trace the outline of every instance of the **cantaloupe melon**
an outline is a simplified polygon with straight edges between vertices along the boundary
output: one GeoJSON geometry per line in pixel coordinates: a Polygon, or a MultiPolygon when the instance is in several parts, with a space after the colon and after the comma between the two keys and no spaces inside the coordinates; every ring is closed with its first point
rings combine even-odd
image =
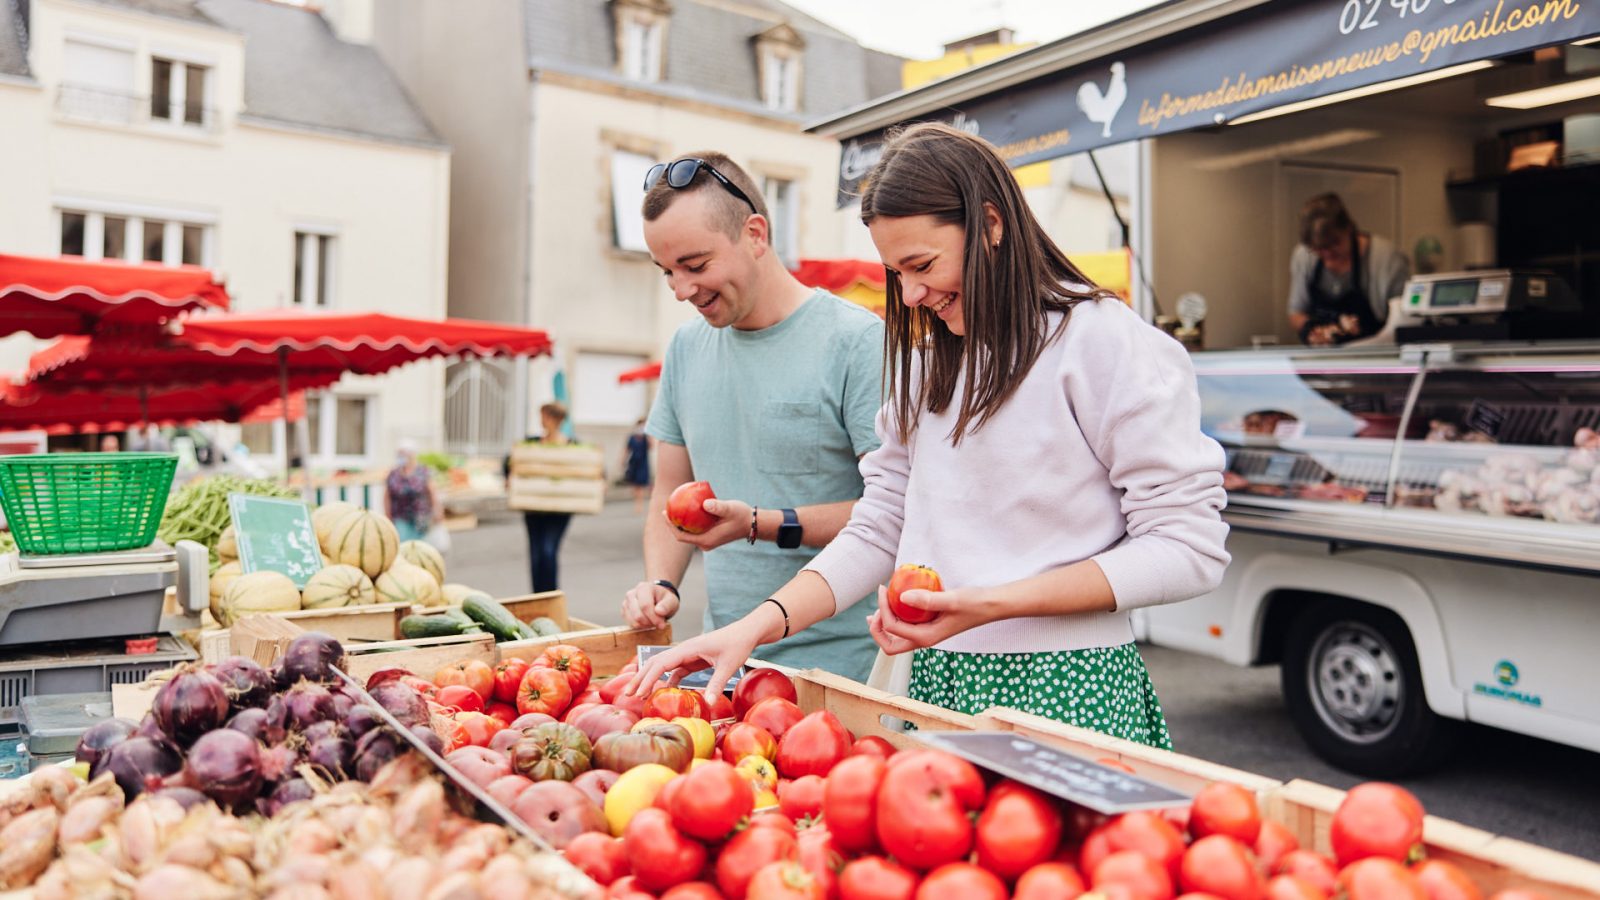
{"type": "Polygon", "coordinates": [[[223,531],[217,540],[216,549],[219,559],[224,563],[237,560],[239,558],[235,528],[230,524],[223,531]]]}
{"type": "Polygon", "coordinates": [[[209,606],[212,616],[220,622],[222,618],[220,613],[222,598],[229,584],[242,574],[242,568],[239,562],[235,561],[223,564],[210,576],[209,587],[210,602],[209,606]]]}
{"type": "Polygon", "coordinates": [[[334,563],[354,566],[375,580],[393,565],[398,555],[399,541],[398,534],[390,519],[365,509],[359,509],[339,519],[332,528],[327,553],[334,563]]]}
{"type": "Polygon", "coordinates": [[[441,586],[441,593],[446,604],[452,606],[460,606],[467,597],[475,595],[489,597],[487,593],[478,589],[459,583],[449,583],[441,586]]]}
{"type": "Polygon", "coordinates": [[[223,593],[220,612],[217,618],[222,625],[231,627],[233,623],[244,617],[257,614],[294,611],[300,608],[300,592],[289,577],[271,570],[240,575],[232,580],[223,593]]]}
{"type": "Polygon", "coordinates": [[[354,566],[336,564],[322,569],[310,578],[301,594],[301,605],[303,609],[321,609],[372,604],[377,602],[374,584],[366,574],[354,566]]]}
{"type": "Polygon", "coordinates": [[[310,517],[313,530],[319,544],[326,554],[330,545],[331,533],[336,523],[345,516],[357,511],[361,508],[349,502],[335,501],[320,505],[312,512],[310,517]]]}
{"type": "Polygon", "coordinates": [[[400,556],[413,564],[418,566],[429,572],[439,584],[443,585],[445,574],[445,563],[442,554],[435,548],[424,541],[412,540],[400,544],[400,556]]]}
{"type": "Polygon", "coordinates": [[[427,606],[444,606],[444,600],[438,584],[427,571],[408,562],[400,560],[376,580],[375,585],[379,602],[427,606]]]}

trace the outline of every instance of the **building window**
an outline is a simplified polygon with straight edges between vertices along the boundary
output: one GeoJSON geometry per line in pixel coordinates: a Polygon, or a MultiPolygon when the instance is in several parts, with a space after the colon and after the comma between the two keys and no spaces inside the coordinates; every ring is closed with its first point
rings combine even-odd
{"type": "Polygon", "coordinates": [[[63,48],[61,81],[57,101],[59,111],[70,116],[101,121],[132,123],[139,111],[139,100],[134,87],[135,55],[132,47],[113,40],[66,39],[63,48]]]}
{"type": "Polygon", "coordinates": [[[793,180],[774,178],[764,178],[763,192],[770,218],[771,244],[781,260],[789,267],[796,265],[799,257],[797,236],[798,220],[797,184],[793,180]]]}
{"type": "Polygon", "coordinates": [[[362,397],[335,397],[335,408],[334,455],[342,457],[353,456],[365,456],[368,452],[368,415],[369,399],[362,397]]]}
{"type": "Polygon", "coordinates": [[[621,62],[624,76],[632,80],[646,82],[656,82],[662,79],[662,67],[664,28],[661,22],[644,18],[629,16],[621,22],[621,62]]]}
{"type": "Polygon", "coordinates": [[[765,55],[762,80],[763,102],[767,108],[780,111],[793,112],[798,110],[800,63],[799,58],[777,51],[768,51],[765,55]]]}
{"type": "Polygon", "coordinates": [[[207,116],[206,95],[207,67],[194,64],[152,57],[151,114],[152,119],[177,122],[192,125],[205,125],[207,116]]]}
{"type": "Polygon", "coordinates": [[[641,209],[644,196],[643,183],[646,174],[655,161],[652,157],[615,149],[611,157],[611,180],[613,235],[613,243],[616,248],[630,251],[649,252],[643,236],[643,221],[641,209]]]}
{"type": "MultiPolygon", "coordinates": [[[[341,395],[325,392],[305,394],[305,429],[314,464],[325,466],[361,465],[368,461],[372,446],[374,401],[371,397],[341,395]]],[[[252,455],[282,460],[287,440],[288,457],[297,463],[300,451],[296,431],[302,424],[292,421],[286,431],[279,420],[243,424],[240,430],[240,440],[252,455]]]]}
{"type": "Polygon", "coordinates": [[[319,307],[331,306],[331,290],[334,275],[333,236],[309,232],[295,232],[295,259],[293,301],[296,305],[319,307]]]}
{"type": "Polygon", "coordinates": [[[60,210],[60,254],[95,259],[113,259],[134,262],[144,261],[172,265],[190,265],[203,266],[209,264],[210,225],[82,210],[60,210]]]}

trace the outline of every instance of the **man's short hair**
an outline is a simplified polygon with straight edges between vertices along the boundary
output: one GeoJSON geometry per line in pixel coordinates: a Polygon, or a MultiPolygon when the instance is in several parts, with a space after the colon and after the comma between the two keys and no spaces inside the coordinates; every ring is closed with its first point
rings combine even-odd
{"type": "MultiPolygon", "coordinates": [[[[702,168],[685,188],[671,188],[664,175],[647,192],[642,205],[644,221],[654,221],[664,214],[680,195],[696,192],[705,192],[708,199],[709,225],[736,240],[742,231],[750,213],[751,206],[735,196],[702,168]]],[[[723,153],[709,150],[685,154],[674,159],[700,159],[714,168],[745,193],[758,214],[771,223],[762,193],[745,170],[723,153]]]]}
{"type": "Polygon", "coordinates": [[[1300,237],[1302,243],[1314,250],[1325,250],[1342,241],[1348,241],[1350,236],[1356,229],[1356,225],[1339,196],[1333,193],[1324,193],[1309,199],[1302,208],[1300,237]]]}
{"type": "Polygon", "coordinates": [[[553,419],[558,422],[564,422],[568,415],[566,407],[560,403],[551,401],[540,406],[540,415],[546,417],[553,419]]]}

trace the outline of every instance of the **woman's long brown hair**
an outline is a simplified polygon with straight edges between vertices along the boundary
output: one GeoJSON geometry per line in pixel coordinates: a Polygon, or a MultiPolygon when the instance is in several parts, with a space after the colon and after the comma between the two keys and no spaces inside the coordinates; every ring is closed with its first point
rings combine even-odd
{"type": "Polygon", "coordinates": [[[877,218],[927,215],[964,229],[962,301],[966,336],[954,335],[927,307],[905,307],[897,274],[887,271],[885,350],[885,392],[893,401],[898,439],[908,441],[924,409],[937,415],[951,405],[959,375],[964,372],[966,388],[950,440],[955,446],[968,431],[980,428],[1016,390],[1053,334],[1047,334],[1047,311],[1063,312],[1062,328],[1074,304],[1116,296],[1095,286],[1048,237],[1031,211],[1014,176],[992,146],[980,138],[941,123],[923,123],[892,136],[869,175],[862,197],[862,221],[869,225],[877,218]],[[997,212],[1003,233],[998,249],[988,246],[985,206],[997,212]],[[914,364],[921,379],[914,397],[910,391],[914,364]]]}

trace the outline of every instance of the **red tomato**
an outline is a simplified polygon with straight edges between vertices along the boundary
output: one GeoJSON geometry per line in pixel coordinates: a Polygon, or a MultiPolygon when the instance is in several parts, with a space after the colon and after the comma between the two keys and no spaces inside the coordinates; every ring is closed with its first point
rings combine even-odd
{"type": "Polygon", "coordinates": [[[745,722],[760,727],[766,731],[776,740],[781,742],[784,733],[805,717],[805,713],[793,702],[781,697],[769,697],[755,703],[741,719],[745,722]]]}
{"type": "Polygon", "coordinates": [[[822,886],[824,895],[832,900],[838,899],[838,874],[844,864],[845,856],[824,823],[817,822],[799,831],[797,837],[800,853],[800,862],[822,886]]]}
{"type": "Polygon", "coordinates": [[[707,716],[711,721],[718,721],[732,719],[736,717],[732,703],[725,693],[718,693],[709,700],[707,716]]]}
{"type": "Polygon", "coordinates": [[[750,827],[769,827],[783,830],[792,835],[796,834],[797,830],[795,822],[780,810],[770,808],[764,811],[753,814],[750,821],[750,827]]]}
{"type": "Polygon", "coordinates": [[[1420,853],[1424,814],[1423,807],[1413,794],[1395,785],[1369,781],[1352,788],[1338,807],[1331,822],[1329,836],[1335,860],[1341,867],[1368,857],[1377,856],[1408,863],[1420,853]]]}
{"type": "Polygon", "coordinates": [[[1003,882],[994,874],[978,866],[963,862],[952,862],[939,867],[928,874],[918,887],[914,897],[918,900],[949,900],[954,897],[963,900],[1007,900],[1009,895],[1003,882]]]}
{"type": "Polygon", "coordinates": [[[648,807],[639,811],[629,820],[623,835],[625,855],[632,870],[644,888],[655,891],[692,880],[705,868],[707,851],[704,846],[680,833],[672,824],[672,817],[664,810],[648,807]]]}
{"type": "Polygon", "coordinates": [[[438,686],[432,682],[410,675],[406,675],[399,678],[399,682],[414,689],[426,699],[433,699],[437,692],[438,686]]]}
{"type": "Polygon", "coordinates": [[[502,730],[501,723],[495,718],[480,712],[462,712],[455,716],[456,723],[465,733],[465,742],[470,746],[486,748],[495,735],[502,730]]]}
{"type": "Polygon", "coordinates": [[[1071,900],[1085,892],[1086,886],[1076,868],[1070,863],[1055,861],[1038,864],[1025,872],[1017,881],[1012,900],[1071,900]]]}
{"type": "Polygon", "coordinates": [[[852,739],[848,731],[832,712],[822,710],[805,716],[786,731],[780,739],[775,763],[780,775],[793,779],[808,775],[825,775],[847,755],[852,739]]]}
{"type": "Polygon", "coordinates": [[[772,863],[786,860],[799,861],[798,844],[794,835],[780,829],[763,827],[739,831],[722,849],[715,862],[715,881],[728,900],[741,900],[745,897],[750,881],[761,868],[772,863]]]}
{"type": "Polygon", "coordinates": [[[1189,817],[1189,833],[1197,839],[1213,834],[1221,834],[1233,837],[1247,846],[1253,846],[1258,838],[1262,823],[1254,795],[1241,786],[1226,782],[1212,782],[1201,789],[1194,798],[1189,817]]]}
{"type": "Polygon", "coordinates": [[[771,696],[777,696],[797,703],[797,691],[791,679],[783,673],[775,669],[767,668],[756,668],[748,671],[740,680],[734,689],[732,703],[735,716],[741,718],[758,702],[771,696]]]}
{"type": "Polygon", "coordinates": [[[1382,856],[1370,856],[1352,863],[1340,871],[1339,885],[1349,900],[1427,900],[1427,894],[1414,875],[1403,865],[1394,859],[1382,856]]]}
{"type": "Polygon", "coordinates": [[[435,715],[430,723],[432,728],[440,737],[443,744],[443,748],[446,755],[462,747],[469,745],[467,732],[454,718],[443,715],[435,715]]]}
{"type": "Polygon", "coordinates": [[[436,685],[442,688],[452,685],[465,685],[478,694],[481,701],[486,702],[492,698],[494,693],[495,677],[494,672],[487,663],[480,660],[466,660],[447,665],[436,672],[433,680],[436,685]]]}
{"type": "Polygon", "coordinates": [[[606,894],[607,900],[656,900],[656,895],[645,890],[635,875],[627,875],[612,883],[606,894]]]}
{"type": "Polygon", "coordinates": [[[926,871],[965,858],[972,848],[974,828],[968,814],[982,803],[982,778],[970,763],[941,751],[919,750],[897,755],[895,763],[887,764],[875,805],[876,829],[880,846],[902,864],[926,871]]]}
{"type": "Polygon", "coordinates": [[[1253,848],[1258,862],[1265,872],[1270,873],[1275,871],[1281,859],[1288,853],[1299,848],[1298,841],[1287,828],[1271,820],[1266,820],[1261,823],[1261,828],[1253,848]]]}
{"type": "Polygon", "coordinates": [[[1266,888],[1265,900],[1327,900],[1329,895],[1303,879],[1287,875],[1278,875],[1268,880],[1266,888]]]}
{"type": "MultiPolygon", "coordinates": [[[[512,805],[523,790],[530,786],[533,782],[524,776],[512,773],[501,776],[488,784],[486,790],[493,798],[508,808],[512,805]]],[[[502,758],[509,758],[502,754],[502,758]]]]}
{"type": "Polygon", "coordinates": [[[1545,896],[1536,891],[1525,889],[1503,889],[1492,895],[1488,900],[1548,900],[1545,896]]]}
{"type": "Polygon", "coordinates": [[[681,717],[707,719],[708,707],[701,692],[685,688],[666,687],[657,689],[651,694],[645,705],[645,716],[656,717],[668,720],[681,717]]]}
{"type": "Polygon", "coordinates": [[[528,661],[518,658],[506,658],[493,668],[494,680],[493,699],[509,704],[515,704],[517,690],[529,665],[528,661]]]}
{"type": "Polygon", "coordinates": [[[739,722],[730,726],[722,738],[721,747],[721,755],[725,761],[736,764],[746,756],[755,755],[771,760],[777,756],[778,743],[771,734],[761,727],[745,722],[739,722]]]}
{"type": "Polygon", "coordinates": [[[826,894],[822,885],[800,864],[790,861],[771,863],[758,870],[750,882],[746,897],[750,900],[826,900],[826,894]]]}
{"type": "Polygon", "coordinates": [[[1138,851],[1124,850],[1112,853],[1099,862],[1091,876],[1091,884],[1097,891],[1110,884],[1119,883],[1131,889],[1140,900],[1170,900],[1174,895],[1173,882],[1165,867],[1158,861],[1138,851]]]}
{"type": "Polygon", "coordinates": [[[671,492],[667,501],[666,514],[668,521],[683,531],[692,534],[701,534],[713,527],[718,521],[717,517],[704,510],[704,501],[716,498],[709,482],[697,481],[681,484],[671,492]]]}
{"type": "Polygon", "coordinates": [[[882,856],[870,855],[854,860],[845,865],[839,876],[840,900],[913,900],[919,877],[915,873],[882,856]]]}
{"type": "Polygon", "coordinates": [[[696,881],[675,886],[662,894],[660,900],[724,900],[723,894],[708,882],[696,881]]]}
{"type": "Polygon", "coordinates": [[[439,704],[449,709],[466,712],[482,712],[484,708],[484,702],[482,698],[474,689],[462,684],[447,685],[440,688],[436,700],[439,704]]]}
{"type": "Polygon", "coordinates": [[[585,832],[572,839],[562,851],[567,860],[601,886],[608,886],[628,873],[628,863],[624,853],[622,839],[597,832],[585,832]]]}
{"type": "Polygon", "coordinates": [[[517,707],[520,713],[542,713],[558,717],[566,710],[571,698],[570,687],[565,675],[552,669],[529,667],[519,687],[517,701],[517,707]]]}
{"type": "Polygon", "coordinates": [[[573,697],[579,697],[587,688],[591,680],[593,665],[587,654],[581,648],[568,644],[558,644],[546,647],[542,654],[530,663],[530,668],[539,667],[548,667],[561,672],[567,677],[573,697]]]}
{"type": "Polygon", "coordinates": [[[501,722],[503,728],[509,728],[519,715],[516,708],[513,704],[495,700],[488,704],[483,711],[487,714],[501,722]]]}
{"type": "Polygon", "coordinates": [[[616,697],[625,689],[631,686],[631,680],[620,674],[618,676],[608,679],[598,687],[598,691],[602,702],[609,703],[615,703],[616,697]]]}
{"type": "Polygon", "coordinates": [[[1140,811],[1120,815],[1094,831],[1085,841],[1080,856],[1080,871],[1092,874],[1107,855],[1122,850],[1136,850],[1163,864],[1173,882],[1177,882],[1185,848],[1181,834],[1171,823],[1154,813],[1140,811]]]}
{"type": "Polygon", "coordinates": [[[1327,857],[1309,850],[1297,849],[1285,854],[1280,860],[1276,869],[1277,874],[1289,875],[1305,881],[1324,893],[1331,896],[1337,890],[1338,870],[1327,857]]]}
{"type": "Polygon", "coordinates": [[[877,794],[886,769],[886,763],[878,757],[866,755],[847,758],[834,767],[825,780],[823,794],[823,816],[836,842],[846,851],[864,851],[877,847],[876,814],[877,794]]]}
{"type": "Polygon", "coordinates": [[[929,567],[912,564],[903,564],[895,570],[888,585],[887,602],[891,612],[898,618],[909,623],[925,623],[933,620],[938,613],[909,605],[900,599],[903,591],[917,589],[939,592],[943,590],[941,580],[937,572],[929,567]]]}
{"type": "Polygon", "coordinates": [[[1482,893],[1472,880],[1457,866],[1445,860],[1428,859],[1414,866],[1411,871],[1427,895],[1428,900],[1481,900],[1482,893]]]}
{"type": "Polygon", "coordinates": [[[579,716],[588,710],[602,704],[573,702],[562,715],[560,721],[569,724],[573,724],[579,716]]]}
{"type": "Polygon", "coordinates": [[[1050,860],[1057,850],[1063,826],[1062,819],[1053,802],[1042,793],[1013,781],[1003,781],[990,792],[985,806],[977,821],[976,843],[978,864],[1010,881],[1035,866],[1050,860]]]}
{"type": "Polygon", "coordinates": [[[709,841],[722,840],[744,818],[753,810],[754,798],[748,780],[731,765],[721,761],[711,761],[694,768],[682,776],[683,785],[668,805],[675,825],[687,835],[709,841]]]}
{"type": "Polygon", "coordinates": [[[823,793],[825,782],[824,777],[817,775],[806,775],[789,782],[784,786],[780,786],[778,793],[780,809],[793,820],[818,817],[821,813],[823,793]]]}
{"type": "Polygon", "coordinates": [[[851,746],[848,755],[861,755],[868,754],[878,756],[886,760],[895,753],[895,747],[883,738],[876,736],[867,736],[859,739],[851,746]]]}
{"type": "Polygon", "coordinates": [[[1255,863],[1254,857],[1245,845],[1235,838],[1222,834],[1213,834],[1196,840],[1186,852],[1182,860],[1180,882],[1185,891],[1209,893],[1228,900],[1261,900],[1266,890],[1265,882],[1255,863]]]}

